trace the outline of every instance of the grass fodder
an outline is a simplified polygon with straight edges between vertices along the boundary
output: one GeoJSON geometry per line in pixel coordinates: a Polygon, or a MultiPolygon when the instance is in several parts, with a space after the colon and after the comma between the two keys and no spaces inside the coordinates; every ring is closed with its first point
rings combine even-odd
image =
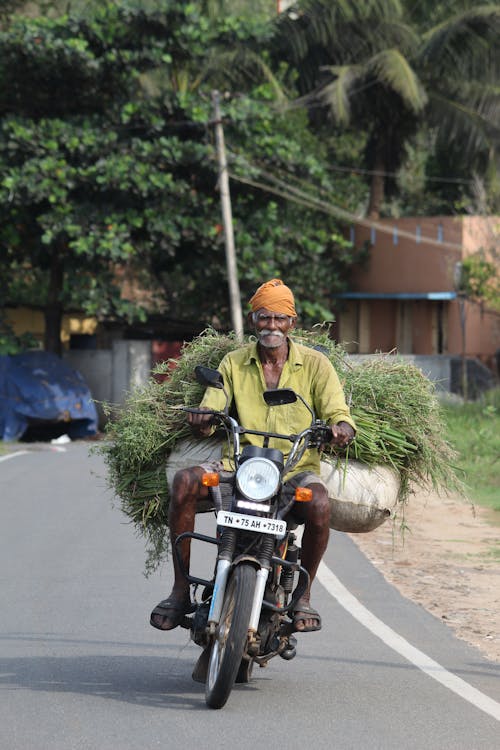
{"type": "MultiPolygon", "coordinates": [[[[204,390],[195,380],[194,367],[199,364],[216,368],[225,354],[241,345],[233,334],[223,335],[208,329],[184,346],[179,359],[156,367],[156,373],[168,373],[169,377],[163,383],[151,378],[147,384],[130,392],[123,407],[107,425],[107,441],[97,449],[103,454],[107,466],[109,483],[120,503],[120,507],[146,541],[148,552],[146,572],[154,570],[168,551],[168,514],[169,492],[165,474],[166,459],[179,440],[192,435],[180,406],[198,406],[204,390]]],[[[296,341],[322,350],[334,366],[341,380],[358,428],[355,441],[348,450],[347,456],[371,465],[383,464],[392,466],[401,478],[400,501],[406,501],[411,481],[441,489],[461,489],[454,467],[455,454],[445,438],[446,431],[441,410],[432,384],[416,367],[393,356],[378,356],[353,367],[343,348],[331,341],[326,327],[317,327],[312,332],[298,331],[292,336],[296,341]]],[[[331,461],[347,457],[344,452],[331,449],[324,457],[331,461]]]]}

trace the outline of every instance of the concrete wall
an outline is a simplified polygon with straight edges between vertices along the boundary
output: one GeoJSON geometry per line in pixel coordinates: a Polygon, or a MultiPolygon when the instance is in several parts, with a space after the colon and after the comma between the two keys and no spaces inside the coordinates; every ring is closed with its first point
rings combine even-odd
{"type": "MultiPolygon", "coordinates": [[[[446,355],[433,355],[427,356],[423,355],[401,354],[396,355],[387,355],[389,359],[394,356],[399,360],[412,364],[419,368],[423,373],[427,377],[435,384],[437,390],[444,391],[450,391],[451,387],[451,363],[454,358],[446,355]]],[[[374,358],[381,355],[359,354],[350,354],[348,358],[349,363],[355,365],[374,358]]]]}
{"type": "Polygon", "coordinates": [[[113,342],[112,349],[108,350],[69,350],[64,353],[63,358],[74,368],[80,372],[86,381],[93,397],[97,404],[100,426],[104,425],[105,419],[101,402],[109,403],[115,406],[121,406],[124,402],[126,394],[130,390],[147,382],[151,372],[152,359],[151,354],[151,342],[140,340],[118,340],[113,342]]]}

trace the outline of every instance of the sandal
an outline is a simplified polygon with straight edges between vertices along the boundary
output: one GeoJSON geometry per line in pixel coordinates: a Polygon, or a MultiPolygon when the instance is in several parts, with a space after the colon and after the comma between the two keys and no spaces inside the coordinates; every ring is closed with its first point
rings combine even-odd
{"type": "Polygon", "coordinates": [[[175,628],[181,624],[185,616],[193,612],[195,607],[190,600],[180,601],[172,597],[160,602],[153,610],[150,617],[150,624],[157,629],[162,630],[170,630],[175,628]],[[167,627],[154,621],[155,616],[168,619],[171,624],[167,627]]]}
{"type": "Polygon", "coordinates": [[[312,632],[321,630],[322,626],[321,617],[316,610],[308,605],[300,605],[295,611],[292,618],[294,627],[294,632],[312,632]],[[297,628],[297,623],[301,621],[306,622],[304,621],[310,619],[316,620],[317,624],[305,627],[301,629],[297,628]]]}

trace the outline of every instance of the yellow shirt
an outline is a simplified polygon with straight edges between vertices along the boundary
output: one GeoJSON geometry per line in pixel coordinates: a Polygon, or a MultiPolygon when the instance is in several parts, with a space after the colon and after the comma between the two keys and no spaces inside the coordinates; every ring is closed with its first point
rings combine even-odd
{"type": "MultiPolygon", "coordinates": [[[[218,368],[224,379],[224,386],[229,398],[230,413],[235,415],[241,425],[248,429],[269,431],[282,434],[298,433],[311,425],[311,414],[300,400],[292,404],[268,407],[261,394],[267,389],[256,343],[251,343],[227,354],[221,362],[218,368]]],[[[282,371],[278,387],[294,389],[313,409],[317,418],[324,419],[330,426],[343,421],[355,428],[355,424],[350,414],[337,373],[325,355],[309,347],[289,341],[289,354],[282,371]]],[[[302,471],[311,471],[318,474],[320,470],[320,453],[315,449],[306,451],[300,462],[289,473],[288,478],[302,471]]],[[[200,406],[215,410],[224,410],[225,398],[221,390],[209,387],[206,391],[200,406]]],[[[287,440],[270,439],[269,446],[281,450],[286,459],[292,444],[287,440]]],[[[248,444],[263,446],[263,437],[244,434],[241,438],[241,447],[248,444]]],[[[226,443],[223,459],[225,469],[233,470],[226,443]]]]}

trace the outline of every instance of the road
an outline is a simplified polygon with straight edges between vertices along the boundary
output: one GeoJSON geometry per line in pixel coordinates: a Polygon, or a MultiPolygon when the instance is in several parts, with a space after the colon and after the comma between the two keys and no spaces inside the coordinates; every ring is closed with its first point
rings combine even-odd
{"type": "Polygon", "coordinates": [[[236,686],[225,708],[217,712],[205,708],[203,687],[191,680],[191,670],[199,651],[181,628],[166,634],[149,627],[149,610],[170,591],[170,566],[146,579],[144,575],[144,544],[112,501],[100,456],[89,456],[88,443],[73,443],[67,446],[31,445],[16,457],[0,456],[1,537],[0,542],[0,749],[8,750],[143,750],[156,747],[253,750],[259,745],[284,746],[289,750],[358,749],[385,750],[496,750],[500,745],[500,665],[489,662],[451,634],[445,625],[418,606],[402,598],[382,577],[345,535],[334,532],[312,595],[325,623],[321,632],[299,635],[298,655],[291,663],[275,658],[266,669],[256,669],[250,685],[236,686]]]}

